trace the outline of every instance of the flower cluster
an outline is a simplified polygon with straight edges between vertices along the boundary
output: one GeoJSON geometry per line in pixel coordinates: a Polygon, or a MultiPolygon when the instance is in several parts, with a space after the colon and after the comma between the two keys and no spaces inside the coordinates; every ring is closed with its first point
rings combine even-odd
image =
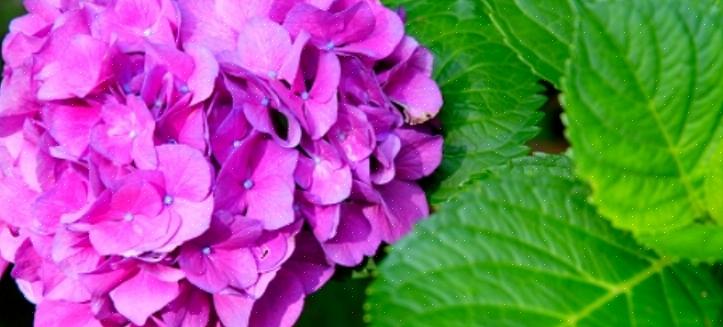
{"type": "Polygon", "coordinates": [[[404,32],[403,13],[390,10],[374,0],[24,0],[28,14],[13,21],[2,48],[5,66],[0,94],[0,236],[0,272],[13,262],[12,275],[27,298],[37,305],[35,326],[290,326],[298,319],[305,296],[317,290],[329,279],[336,265],[353,266],[376,252],[381,243],[392,243],[409,231],[415,222],[429,214],[425,195],[415,181],[432,173],[440,163],[442,139],[428,122],[443,104],[438,87],[431,78],[432,55],[404,32]]]}

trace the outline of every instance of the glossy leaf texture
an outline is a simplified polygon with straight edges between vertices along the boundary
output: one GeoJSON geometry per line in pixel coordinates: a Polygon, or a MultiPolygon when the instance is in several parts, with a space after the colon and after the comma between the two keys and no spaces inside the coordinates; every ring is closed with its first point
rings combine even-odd
{"type": "MultiPolygon", "coordinates": [[[[586,4],[580,7],[580,22],[573,53],[562,85],[568,137],[572,144],[577,172],[593,189],[592,200],[614,225],[634,232],[647,244],[668,254],[699,259],[723,259],[723,229],[716,225],[706,204],[704,186],[714,163],[710,160],[723,139],[723,31],[723,15],[710,1],[656,0],[635,1],[615,1],[586,4]]],[[[723,193],[718,193],[717,199],[723,202],[723,193]]]]}
{"type": "Polygon", "coordinates": [[[442,124],[445,137],[444,160],[428,189],[433,205],[443,202],[458,192],[459,188],[473,176],[491,167],[528,153],[529,149],[523,145],[539,131],[535,125],[541,116],[538,110],[545,98],[539,94],[543,90],[537,78],[531,71],[504,42],[484,12],[483,3],[478,0],[452,0],[438,1],[394,0],[384,2],[391,7],[403,6],[409,18],[406,24],[410,33],[435,54],[435,78],[442,89],[445,105],[439,118],[442,124]]]}
{"type": "Polygon", "coordinates": [[[539,156],[517,160],[513,164],[492,171],[419,226],[412,236],[398,244],[380,268],[380,277],[370,288],[368,312],[373,326],[530,326],[534,321],[534,326],[715,326],[723,323],[719,316],[721,301],[719,286],[707,269],[661,257],[642,247],[627,233],[615,229],[587,203],[588,188],[574,178],[568,158],[563,157],[539,156]]]}
{"type": "Polygon", "coordinates": [[[484,0],[489,16],[497,28],[504,36],[505,42],[518,53],[521,59],[543,78],[558,86],[561,78],[564,74],[565,64],[570,55],[570,48],[574,35],[576,14],[574,5],[576,0],[484,0]]]}

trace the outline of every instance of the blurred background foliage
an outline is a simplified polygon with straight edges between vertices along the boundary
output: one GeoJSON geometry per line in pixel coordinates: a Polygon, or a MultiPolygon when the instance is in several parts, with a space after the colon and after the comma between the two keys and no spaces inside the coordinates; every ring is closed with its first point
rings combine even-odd
{"type": "MultiPolygon", "coordinates": [[[[360,327],[365,325],[363,307],[365,299],[365,291],[374,273],[373,268],[356,270],[342,269],[336,275],[321,291],[311,296],[307,299],[305,310],[298,324],[302,327],[329,327],[342,325],[346,327],[360,327]]],[[[32,326],[33,306],[25,300],[7,271],[0,282],[0,327],[21,327],[32,326]]],[[[539,136],[529,143],[532,149],[551,153],[562,152],[568,147],[562,135],[562,125],[559,119],[560,107],[556,99],[557,91],[547,84],[547,94],[551,100],[542,109],[546,114],[540,124],[542,128],[539,136]]],[[[4,38],[11,20],[24,12],[20,0],[0,0],[0,35],[4,38]]]]}

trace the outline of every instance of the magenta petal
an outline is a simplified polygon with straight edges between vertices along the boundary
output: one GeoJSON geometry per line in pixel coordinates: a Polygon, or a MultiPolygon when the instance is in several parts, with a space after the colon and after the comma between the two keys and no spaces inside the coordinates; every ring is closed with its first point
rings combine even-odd
{"type": "Polygon", "coordinates": [[[0,225],[0,259],[9,262],[14,262],[18,248],[23,244],[27,236],[19,235],[15,235],[6,227],[0,225]]]}
{"type": "Polygon", "coordinates": [[[442,157],[443,138],[439,135],[434,135],[412,129],[399,129],[397,132],[402,141],[402,147],[395,161],[397,173],[397,177],[406,180],[416,180],[428,176],[440,165],[442,157]]]}
{"type": "Polygon", "coordinates": [[[413,125],[423,123],[436,116],[441,108],[443,104],[442,96],[438,86],[434,80],[422,73],[409,73],[390,82],[385,89],[392,100],[404,108],[405,117],[407,122],[413,125]]]}
{"type": "Polygon", "coordinates": [[[328,102],[332,97],[336,97],[338,87],[339,87],[341,75],[341,66],[338,58],[335,54],[327,52],[322,52],[319,56],[319,62],[314,83],[310,92],[310,97],[319,102],[328,102]]]}
{"type": "Polygon", "coordinates": [[[167,306],[167,310],[160,314],[160,319],[163,323],[162,326],[200,327],[208,327],[209,323],[211,307],[210,306],[210,296],[198,290],[186,283],[183,283],[181,289],[181,295],[175,300],[167,306]]]}
{"type": "Polygon", "coordinates": [[[244,106],[244,113],[249,122],[254,128],[260,132],[271,135],[278,144],[286,148],[292,148],[298,145],[301,139],[302,134],[300,124],[292,114],[287,111],[249,103],[244,106]],[[285,121],[285,124],[278,124],[281,120],[285,121]]]}
{"type": "Polygon", "coordinates": [[[274,142],[257,135],[246,141],[227,161],[219,175],[219,181],[215,191],[217,208],[247,208],[246,216],[263,221],[265,229],[277,229],[293,222],[295,214],[293,210],[294,180],[293,176],[298,157],[298,152],[280,147],[274,142]]]}
{"type": "Polygon", "coordinates": [[[302,158],[299,167],[306,166],[311,168],[309,172],[298,172],[301,174],[311,174],[310,184],[306,189],[305,196],[312,202],[321,205],[327,205],[339,203],[348,197],[351,193],[352,179],[352,174],[350,169],[347,165],[343,164],[336,149],[325,141],[316,141],[312,147],[305,147],[311,158],[302,158]]]}
{"type": "Polygon", "coordinates": [[[188,248],[184,250],[179,262],[186,273],[190,282],[202,289],[211,293],[217,293],[230,286],[240,289],[252,286],[257,279],[256,262],[254,257],[249,249],[236,249],[232,250],[220,249],[214,247],[200,248],[188,248]],[[193,262],[201,263],[206,269],[201,273],[194,271],[193,262]],[[189,256],[200,257],[190,261],[189,256]],[[203,251],[208,251],[208,254],[203,251]]]}
{"type": "Polygon", "coordinates": [[[302,202],[301,207],[302,213],[309,223],[312,229],[314,236],[319,240],[323,242],[333,238],[336,234],[340,218],[340,205],[320,206],[309,203],[302,202]]]}
{"type": "Polygon", "coordinates": [[[24,66],[14,69],[9,73],[3,74],[3,82],[0,88],[0,117],[6,117],[24,115],[33,113],[39,110],[40,106],[36,103],[33,89],[35,85],[29,64],[24,66]]]}
{"type": "Polygon", "coordinates": [[[208,49],[216,55],[226,51],[234,51],[238,33],[216,13],[215,0],[179,0],[178,5],[182,18],[181,22],[180,37],[183,43],[190,43],[202,46],[208,49]]]}
{"type": "Polygon", "coordinates": [[[293,82],[299,71],[301,56],[303,50],[309,40],[310,37],[308,33],[302,32],[295,39],[291,49],[288,54],[287,54],[279,72],[279,78],[291,82],[293,82]]]}
{"type": "Polygon", "coordinates": [[[177,197],[195,201],[200,201],[206,198],[209,193],[211,182],[211,168],[207,160],[201,152],[188,146],[179,144],[177,145],[163,145],[156,147],[159,163],[158,170],[163,172],[165,178],[166,192],[173,197],[177,197]]]}
{"type": "Polygon", "coordinates": [[[411,230],[415,223],[429,215],[429,209],[425,194],[417,184],[409,182],[395,180],[387,184],[378,186],[379,193],[383,200],[386,211],[386,218],[379,214],[375,218],[376,228],[379,228],[382,238],[386,242],[391,243],[395,242],[411,230]]]}
{"type": "Polygon", "coordinates": [[[373,165],[371,173],[371,180],[376,184],[386,184],[394,178],[396,174],[396,168],[394,164],[394,161],[401,148],[401,143],[400,138],[393,134],[385,136],[387,137],[380,143],[376,149],[372,161],[373,165]]]}
{"type": "Polygon", "coordinates": [[[103,327],[100,321],[96,320],[91,310],[91,306],[86,303],[74,303],[62,301],[44,301],[38,305],[35,315],[34,327],[103,327]]]}
{"type": "Polygon", "coordinates": [[[53,151],[55,157],[74,159],[80,158],[84,153],[88,147],[91,133],[91,129],[100,119],[100,109],[94,106],[76,105],[72,106],[60,105],[46,107],[43,111],[45,118],[50,124],[48,127],[50,135],[60,144],[53,151]]]}
{"type": "Polygon", "coordinates": [[[228,294],[217,294],[219,293],[213,295],[213,303],[219,318],[225,326],[233,326],[244,327],[249,326],[249,322],[254,303],[255,301],[251,298],[244,295],[228,294]]]}
{"type": "Polygon", "coordinates": [[[140,98],[132,96],[127,98],[127,105],[111,102],[103,107],[101,113],[102,123],[93,128],[91,136],[91,147],[118,165],[129,164],[133,159],[141,167],[148,168],[155,167],[157,161],[153,143],[153,130],[155,126],[155,122],[148,109],[140,98]]]}
{"type": "Polygon", "coordinates": [[[30,227],[32,221],[34,216],[33,214],[32,201],[17,201],[18,198],[27,199],[33,199],[38,196],[36,192],[32,190],[21,180],[13,176],[0,177],[0,206],[5,209],[0,212],[0,221],[3,221],[12,226],[21,227],[30,227]]]}
{"type": "Polygon", "coordinates": [[[250,322],[250,326],[267,327],[292,327],[300,315],[303,307],[305,294],[303,286],[300,281],[291,274],[282,270],[270,285],[266,293],[254,304],[250,322]]]}
{"type": "Polygon", "coordinates": [[[214,266],[215,262],[203,253],[203,248],[197,247],[184,247],[179,257],[179,265],[186,274],[188,281],[200,289],[210,293],[218,293],[230,284],[224,272],[214,266]]]}
{"type": "Polygon", "coordinates": [[[361,41],[345,45],[341,51],[363,54],[373,59],[381,59],[386,57],[392,53],[404,36],[404,26],[402,21],[398,15],[389,9],[376,5],[375,8],[376,23],[373,32],[361,41]]]}
{"type": "MultiPolygon", "coordinates": [[[[136,252],[148,243],[156,240],[167,233],[169,223],[167,215],[159,215],[161,208],[161,196],[156,188],[146,181],[129,182],[113,193],[108,204],[101,202],[89,214],[89,218],[94,224],[89,231],[90,241],[98,252],[103,255],[114,254],[124,254],[128,251],[136,252]]],[[[105,192],[106,197],[111,192],[105,192]]]]}
{"type": "Polygon", "coordinates": [[[227,277],[227,285],[239,289],[243,289],[252,286],[256,281],[258,277],[258,273],[256,269],[256,260],[252,252],[248,249],[239,249],[233,250],[217,249],[211,255],[216,264],[215,268],[224,273],[227,277]]]}
{"type": "Polygon", "coordinates": [[[258,246],[253,249],[257,260],[259,272],[264,273],[275,271],[279,269],[284,262],[293,254],[295,246],[295,239],[291,236],[296,234],[302,224],[298,223],[280,230],[266,233],[259,242],[258,246]]]}
{"type": "Polygon", "coordinates": [[[257,17],[267,17],[275,0],[248,0],[243,2],[239,2],[234,0],[216,0],[215,6],[216,12],[220,14],[221,18],[227,25],[231,26],[235,29],[241,29],[247,20],[257,17]]]}
{"type": "Polygon", "coordinates": [[[219,75],[219,65],[213,55],[210,51],[202,47],[187,45],[185,49],[193,59],[194,63],[194,70],[188,80],[188,87],[194,94],[193,99],[190,105],[194,105],[203,101],[209,98],[214,90],[216,77],[219,75]]]}
{"type": "Polygon", "coordinates": [[[201,235],[209,228],[213,211],[213,203],[214,201],[212,197],[210,197],[200,202],[195,202],[189,201],[183,198],[176,198],[171,206],[172,214],[177,216],[180,220],[181,225],[164,246],[157,250],[160,252],[170,252],[185,242],[201,235]]]}
{"type": "Polygon", "coordinates": [[[110,296],[117,310],[132,322],[137,325],[144,325],[149,317],[156,312],[162,309],[179,295],[179,286],[177,282],[172,282],[162,281],[152,274],[142,269],[139,273],[110,292],[110,296]]]}
{"type": "Polygon", "coordinates": [[[374,30],[375,20],[373,12],[366,2],[359,2],[354,5],[341,12],[333,14],[322,10],[311,5],[302,3],[298,4],[289,12],[285,21],[284,25],[292,35],[297,35],[301,30],[306,31],[314,37],[314,42],[320,47],[334,47],[360,41],[367,37],[374,30]]]}
{"type": "Polygon", "coordinates": [[[195,106],[187,106],[180,108],[173,108],[163,115],[158,124],[159,125],[156,133],[159,138],[170,143],[178,143],[190,146],[204,153],[207,146],[207,130],[205,113],[201,105],[195,106]]]}
{"type": "Polygon", "coordinates": [[[86,35],[76,35],[64,49],[57,49],[58,53],[57,59],[44,67],[37,75],[43,82],[37,94],[38,98],[43,101],[66,99],[75,97],[83,98],[96,88],[105,77],[102,75],[108,48],[106,44],[86,35]]]}
{"type": "Polygon", "coordinates": [[[327,258],[326,254],[312,234],[305,232],[301,232],[297,237],[297,245],[293,256],[290,258],[285,267],[289,271],[301,282],[304,287],[306,294],[310,294],[321,288],[332,276],[334,272],[334,265],[327,258]]]}
{"type": "Polygon", "coordinates": [[[320,53],[316,72],[313,85],[304,104],[304,117],[310,135],[312,139],[317,140],[325,135],[337,119],[338,115],[338,104],[337,91],[340,81],[341,68],[339,60],[335,54],[330,52],[320,53]]]}
{"type": "Polygon", "coordinates": [[[88,191],[86,182],[79,173],[69,171],[62,175],[55,186],[40,196],[35,203],[34,208],[36,218],[41,224],[38,229],[51,230],[55,230],[60,223],[63,215],[77,211],[85,206],[87,200],[88,191]]]}
{"type": "Polygon", "coordinates": [[[312,5],[295,1],[286,0],[278,2],[285,2],[288,9],[284,22],[284,27],[294,36],[301,34],[302,31],[310,34],[316,38],[329,39],[328,33],[332,32],[328,29],[331,19],[333,18],[331,14],[312,5]]]}
{"type": "Polygon", "coordinates": [[[272,229],[276,229],[287,225],[293,222],[294,213],[292,208],[293,198],[293,184],[292,180],[281,176],[269,176],[262,179],[257,180],[254,186],[255,190],[248,192],[246,198],[248,209],[247,214],[249,217],[263,221],[265,228],[272,229]]]}
{"type": "Polygon", "coordinates": [[[329,137],[332,143],[336,145],[346,156],[348,160],[355,162],[368,158],[373,151],[375,143],[375,134],[362,111],[350,106],[343,106],[336,123],[330,131],[329,137]]]}
{"type": "Polygon", "coordinates": [[[101,261],[101,257],[93,248],[86,233],[73,232],[66,229],[59,229],[53,241],[52,256],[52,260],[58,263],[59,268],[69,274],[82,273],[87,273],[96,270],[101,261]]]}
{"type": "Polygon", "coordinates": [[[145,49],[145,70],[149,71],[154,68],[160,67],[182,81],[186,82],[193,72],[194,67],[194,63],[193,59],[190,55],[179,50],[174,45],[170,45],[147,43],[145,49]]]}
{"type": "Polygon", "coordinates": [[[243,26],[239,34],[238,43],[238,48],[239,62],[241,66],[260,76],[271,79],[277,78],[284,61],[285,57],[292,49],[292,45],[290,37],[288,33],[283,27],[272,21],[261,17],[250,20],[247,24],[243,26]]]}
{"type": "Polygon", "coordinates": [[[310,137],[315,140],[319,139],[326,135],[326,134],[337,120],[338,114],[338,100],[335,93],[327,103],[319,103],[314,99],[306,102],[305,107],[306,116],[310,137]]]}
{"type": "Polygon", "coordinates": [[[334,239],[321,243],[330,260],[338,264],[351,267],[360,264],[364,257],[375,253],[381,242],[378,235],[374,232],[370,223],[364,215],[362,206],[351,204],[342,204],[341,219],[334,239]]]}
{"type": "Polygon", "coordinates": [[[232,152],[237,148],[241,146],[243,140],[247,137],[251,130],[249,125],[245,118],[241,109],[235,108],[234,107],[218,127],[213,133],[214,137],[210,140],[212,150],[219,163],[223,165],[232,152]]]}

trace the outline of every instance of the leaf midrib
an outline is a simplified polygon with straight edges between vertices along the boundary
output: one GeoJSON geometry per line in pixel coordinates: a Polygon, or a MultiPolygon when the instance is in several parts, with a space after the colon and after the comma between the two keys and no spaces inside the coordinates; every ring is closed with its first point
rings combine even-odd
{"type": "Polygon", "coordinates": [[[614,284],[614,288],[610,289],[607,293],[583,308],[578,314],[569,316],[566,321],[559,325],[560,327],[569,326],[577,326],[578,322],[587,317],[601,307],[614,299],[621,294],[631,292],[635,287],[649,278],[659,273],[664,269],[670,266],[673,262],[672,258],[662,257],[656,261],[650,266],[644,270],[636,274],[630,278],[618,284],[614,284]]]}
{"type": "MultiPolygon", "coordinates": [[[[645,107],[654,120],[657,129],[663,137],[666,144],[666,148],[674,162],[681,182],[685,189],[689,200],[692,206],[698,211],[702,211],[702,206],[693,186],[689,175],[685,170],[679,157],[676,153],[677,148],[667,130],[666,130],[658,113],[655,109],[655,102],[645,93],[639,78],[632,68],[633,66],[625,55],[620,57],[633,78],[637,90],[645,99],[645,107]]],[[[619,44],[609,37],[609,32],[596,14],[588,13],[588,17],[599,29],[603,35],[601,35],[617,52],[622,54],[626,53],[619,44]]],[[[656,45],[657,61],[662,56],[659,47],[659,42],[654,42],[656,45]]],[[[696,58],[698,55],[696,47],[691,49],[692,53],[691,57],[696,58]]],[[[692,39],[686,25],[686,31],[688,40],[692,39]]],[[[651,29],[655,40],[657,40],[657,34],[651,29]]],[[[695,67],[697,67],[697,59],[695,63],[695,67]]],[[[676,14],[678,10],[674,10],[676,14]]],[[[692,70],[697,71],[697,68],[692,70]]]]}

